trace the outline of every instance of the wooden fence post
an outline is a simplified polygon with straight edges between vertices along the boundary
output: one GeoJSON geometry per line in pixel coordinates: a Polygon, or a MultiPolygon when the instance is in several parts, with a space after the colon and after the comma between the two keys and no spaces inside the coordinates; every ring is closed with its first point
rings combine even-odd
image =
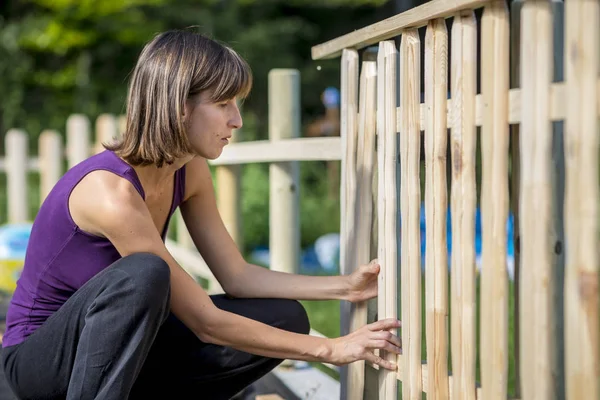
{"type": "MultiPolygon", "coordinates": [[[[270,263],[271,269],[284,272],[293,273],[299,271],[300,255],[299,188],[299,167],[298,162],[282,162],[270,164],[270,263]]],[[[274,69],[269,72],[269,89],[268,93],[269,111],[269,137],[271,141],[299,137],[300,131],[300,75],[297,70],[287,69],[274,69]]]]}
{"type": "Polygon", "coordinates": [[[565,63],[566,108],[565,131],[566,192],[565,197],[566,272],[565,277],[565,351],[566,399],[598,399],[600,395],[600,365],[599,286],[600,258],[598,246],[600,192],[598,187],[599,171],[599,139],[598,104],[600,100],[598,93],[598,83],[600,36],[600,5],[598,1],[569,1],[565,2],[565,63]]]}
{"type": "Polygon", "coordinates": [[[62,175],[63,171],[63,157],[62,153],[63,149],[61,137],[59,133],[53,130],[46,130],[41,133],[38,141],[39,153],[40,192],[40,204],[42,203],[62,175]]]}
{"type": "Polygon", "coordinates": [[[70,115],[67,121],[67,148],[68,168],[70,168],[87,158],[90,154],[90,122],[86,116],[78,114],[70,115]]]}
{"type": "Polygon", "coordinates": [[[114,139],[118,137],[118,121],[113,115],[109,114],[102,114],[97,118],[96,123],[96,133],[94,149],[94,153],[99,153],[104,150],[103,143],[111,143],[114,139]]]}
{"type": "Polygon", "coordinates": [[[6,155],[7,191],[8,197],[8,223],[20,223],[28,221],[29,215],[28,204],[28,182],[27,178],[28,174],[28,138],[27,133],[21,130],[12,129],[7,132],[5,139],[6,155]]]}
{"type": "MultiPolygon", "coordinates": [[[[215,168],[216,179],[218,208],[224,223],[228,231],[240,250],[243,251],[243,236],[241,228],[241,200],[240,196],[241,180],[241,165],[220,165],[215,168]]],[[[233,136],[230,141],[232,143],[236,142],[239,135],[239,131],[234,131],[233,136]]]]}
{"type": "Polygon", "coordinates": [[[420,99],[421,43],[418,29],[412,28],[402,32],[400,51],[400,155],[401,239],[401,311],[403,346],[402,365],[398,365],[402,372],[402,399],[407,400],[421,400],[423,388],[421,354],[422,336],[422,315],[421,292],[422,279],[420,217],[421,198],[420,177],[420,150],[421,144],[420,125],[420,99]]]}
{"type": "MultiPolygon", "coordinates": [[[[359,61],[358,52],[353,49],[346,49],[342,51],[341,64],[341,126],[340,133],[342,146],[341,163],[340,222],[340,252],[339,261],[341,274],[350,274],[351,265],[355,264],[355,256],[353,239],[355,229],[353,216],[355,204],[354,192],[356,183],[355,168],[355,151],[357,131],[359,71],[359,61]]],[[[350,388],[349,366],[342,366],[340,369],[341,399],[348,399],[356,389],[356,387],[350,388]]],[[[343,300],[340,304],[340,335],[347,335],[350,331],[350,303],[343,300]]],[[[354,377],[355,380],[361,377],[354,377]]]]}
{"type": "Polygon", "coordinates": [[[451,71],[452,113],[451,132],[452,170],[451,203],[452,246],[451,267],[451,322],[452,386],[451,399],[456,400],[476,400],[476,395],[476,293],[475,286],[476,278],[475,243],[476,187],[476,154],[477,140],[475,103],[477,58],[477,28],[475,16],[471,9],[456,15],[452,26],[451,71]]]}
{"type": "MultiPolygon", "coordinates": [[[[378,319],[398,318],[397,301],[397,270],[398,266],[397,241],[397,166],[398,162],[397,141],[397,87],[398,51],[393,40],[380,42],[377,60],[377,171],[377,257],[381,267],[378,283],[378,319]]],[[[396,372],[380,368],[378,386],[379,400],[395,400],[397,396],[398,381],[396,372]]],[[[392,352],[381,354],[385,359],[399,364],[400,358],[392,352]]],[[[394,334],[398,334],[397,330],[393,330],[394,334]]]]}

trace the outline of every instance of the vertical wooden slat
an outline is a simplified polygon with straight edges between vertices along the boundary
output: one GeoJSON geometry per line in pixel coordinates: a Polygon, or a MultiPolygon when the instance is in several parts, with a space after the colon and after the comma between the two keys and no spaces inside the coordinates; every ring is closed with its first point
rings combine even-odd
{"type": "MultiPolygon", "coordinates": [[[[358,53],[352,49],[347,49],[343,51],[341,62],[341,123],[342,157],[341,165],[342,169],[341,178],[341,219],[340,268],[342,274],[350,274],[356,265],[355,240],[355,229],[354,212],[356,205],[356,148],[357,132],[359,68],[358,64],[359,60],[358,53]]],[[[349,399],[361,399],[364,388],[364,378],[363,369],[359,363],[353,363],[341,369],[341,397],[349,399]]],[[[340,331],[342,335],[349,334],[351,325],[351,310],[349,302],[342,302],[340,331]]]]}
{"type": "Polygon", "coordinates": [[[41,133],[38,142],[40,170],[40,204],[43,202],[54,186],[58,181],[62,175],[63,156],[62,153],[63,149],[61,136],[57,131],[51,130],[46,130],[41,133]]]}
{"type": "Polygon", "coordinates": [[[91,149],[90,144],[91,143],[90,122],[86,116],[81,114],[72,114],[67,120],[66,132],[67,140],[67,149],[68,168],[72,167],[89,157],[91,149]]]}
{"type": "MultiPolygon", "coordinates": [[[[376,86],[377,70],[375,61],[363,61],[360,75],[358,129],[356,144],[356,191],[355,195],[356,205],[351,217],[355,225],[355,264],[348,267],[355,268],[360,265],[366,264],[370,261],[371,251],[371,235],[373,210],[372,191],[376,119],[376,86]]],[[[367,324],[367,301],[351,304],[351,311],[350,330],[355,331],[367,324]]],[[[362,389],[356,388],[356,399],[362,399],[364,387],[365,361],[360,361],[352,364],[352,374],[362,378],[357,386],[362,385],[362,389]]]]}
{"type": "Polygon", "coordinates": [[[6,156],[7,193],[8,209],[8,223],[23,223],[28,221],[29,217],[28,186],[28,137],[26,132],[18,129],[11,129],[6,134],[5,140],[6,156]]]}
{"type": "Polygon", "coordinates": [[[448,91],[447,76],[447,56],[448,40],[445,19],[437,19],[429,22],[426,30],[425,43],[425,96],[426,110],[424,142],[426,171],[425,188],[426,236],[426,328],[428,383],[428,399],[448,399],[448,339],[447,316],[448,312],[447,295],[448,268],[446,235],[447,231],[447,197],[446,168],[447,134],[447,95],[448,91]]]}
{"type": "Polygon", "coordinates": [[[103,144],[109,144],[113,142],[118,136],[118,122],[114,115],[110,114],[102,114],[97,118],[96,123],[96,139],[94,147],[94,153],[101,153],[104,149],[103,144]]]}
{"type": "Polygon", "coordinates": [[[552,342],[551,328],[552,270],[551,262],[553,249],[550,230],[554,228],[551,219],[552,198],[551,163],[552,135],[549,113],[550,84],[552,80],[552,18],[550,4],[546,1],[526,1],[521,12],[521,65],[520,69],[521,83],[522,113],[520,139],[521,149],[521,185],[520,189],[521,235],[521,248],[522,260],[520,325],[522,352],[520,368],[523,374],[522,390],[523,398],[552,399],[552,352],[557,350],[552,342]]]}
{"type": "Polygon", "coordinates": [[[420,91],[420,39],[417,29],[411,29],[403,32],[401,39],[400,56],[400,91],[401,125],[400,135],[401,189],[401,297],[403,352],[403,400],[421,400],[422,392],[421,359],[421,265],[420,242],[420,208],[421,204],[420,183],[420,129],[419,125],[420,91]]]}
{"type": "MultiPolygon", "coordinates": [[[[396,98],[397,50],[393,41],[385,41],[379,43],[377,86],[378,175],[378,259],[382,269],[379,276],[378,314],[380,319],[397,318],[397,228],[396,224],[397,214],[396,175],[397,159],[396,98]]],[[[382,368],[379,373],[379,400],[395,400],[397,393],[397,375],[392,371],[382,368]]],[[[386,353],[385,359],[398,363],[398,357],[393,353],[386,353]]]]}
{"type": "MultiPolygon", "coordinates": [[[[270,177],[270,207],[269,211],[270,227],[270,269],[290,273],[297,273],[300,260],[299,196],[299,166],[297,161],[288,162],[271,163],[269,167],[270,177]]],[[[300,137],[300,74],[298,70],[290,69],[274,69],[269,72],[269,137],[270,141],[300,137]]]]}
{"type": "Polygon", "coordinates": [[[481,87],[483,100],[482,149],[482,187],[481,191],[483,240],[482,247],[481,318],[481,370],[483,397],[487,400],[506,399],[508,379],[508,283],[506,255],[508,204],[508,134],[509,44],[509,28],[507,7],[503,0],[494,0],[485,7],[482,18],[481,49],[481,87]]]}
{"type": "MultiPolygon", "coordinates": [[[[521,174],[520,157],[520,124],[513,124],[510,128],[510,167],[511,171],[510,194],[510,208],[513,218],[513,233],[512,237],[514,249],[513,260],[513,294],[514,298],[513,307],[513,330],[512,334],[514,359],[513,364],[515,375],[514,395],[520,398],[521,392],[520,353],[521,355],[519,313],[521,301],[520,296],[521,273],[520,226],[520,210],[519,206],[520,196],[520,178],[521,174]]],[[[510,49],[510,88],[520,88],[520,30],[521,10],[524,0],[515,0],[510,3],[510,38],[511,42],[510,49]]]]}
{"type": "Polygon", "coordinates": [[[452,169],[451,204],[452,232],[452,257],[451,261],[452,299],[451,326],[452,348],[452,373],[453,377],[452,398],[456,400],[475,400],[476,330],[476,320],[475,279],[476,275],[475,256],[475,224],[476,190],[475,169],[476,135],[475,116],[477,27],[473,11],[465,11],[454,18],[452,29],[452,47],[451,82],[452,106],[451,135],[452,169]]]}
{"type": "MultiPolygon", "coordinates": [[[[242,204],[241,193],[241,177],[242,165],[222,165],[215,168],[215,177],[217,184],[217,196],[218,208],[223,220],[224,225],[239,249],[243,250],[244,247],[242,231],[241,204],[242,204]]],[[[230,143],[236,142],[240,134],[239,130],[234,130],[230,143]]]]}
{"type": "Polygon", "coordinates": [[[598,248],[600,194],[598,188],[599,149],[598,96],[598,81],[600,37],[600,6],[598,0],[574,1],[565,1],[565,35],[566,107],[567,113],[565,122],[566,156],[565,236],[566,241],[565,314],[565,338],[566,390],[568,399],[596,399],[600,398],[599,307],[598,277],[600,264],[598,248]]]}

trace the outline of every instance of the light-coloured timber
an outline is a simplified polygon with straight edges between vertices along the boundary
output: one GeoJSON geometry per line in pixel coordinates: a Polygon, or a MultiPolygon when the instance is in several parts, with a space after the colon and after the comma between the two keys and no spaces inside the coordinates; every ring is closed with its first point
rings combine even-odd
{"type": "Polygon", "coordinates": [[[352,48],[357,50],[379,42],[400,35],[405,30],[409,28],[417,28],[426,25],[429,20],[451,16],[454,12],[470,8],[476,8],[484,5],[488,0],[433,0],[422,5],[413,8],[402,13],[336,38],[327,42],[317,45],[312,48],[312,57],[314,60],[338,57],[344,49],[352,48]]]}
{"type": "Polygon", "coordinates": [[[402,390],[403,400],[420,400],[422,391],[421,366],[421,289],[420,216],[421,195],[420,184],[420,133],[419,124],[420,80],[420,39],[417,29],[403,31],[400,50],[400,101],[402,105],[400,137],[401,187],[401,308],[403,351],[404,375],[402,390]]]}
{"type": "Polygon", "coordinates": [[[446,24],[444,19],[430,20],[426,30],[425,43],[425,95],[426,113],[424,139],[425,159],[425,203],[426,227],[425,282],[427,363],[429,370],[428,398],[436,400],[448,400],[448,329],[447,325],[448,307],[448,262],[446,233],[447,235],[447,187],[446,166],[447,142],[446,103],[448,91],[447,75],[448,39],[446,24]]]}
{"type": "MultiPolygon", "coordinates": [[[[350,274],[356,265],[356,253],[355,249],[356,229],[356,223],[355,218],[357,177],[356,176],[356,154],[358,123],[358,112],[359,60],[357,52],[353,50],[344,50],[341,59],[341,132],[342,153],[341,168],[342,173],[341,180],[341,197],[340,269],[342,274],[350,274]]],[[[351,400],[361,400],[364,388],[364,364],[353,363],[342,369],[341,375],[342,389],[342,397],[351,400]]],[[[348,303],[345,318],[341,322],[342,334],[346,331],[351,332],[350,308],[348,303]]]]}
{"type": "Polygon", "coordinates": [[[322,138],[301,138],[283,139],[275,141],[266,140],[235,143],[226,146],[219,158],[209,161],[213,165],[225,165],[295,161],[316,161],[341,160],[342,145],[340,137],[324,137],[322,138]]]}
{"type": "Polygon", "coordinates": [[[519,321],[521,350],[520,369],[523,378],[521,384],[523,397],[535,399],[554,399],[553,385],[552,354],[555,350],[552,335],[552,258],[553,247],[551,240],[553,225],[551,220],[552,208],[552,182],[551,178],[552,128],[549,116],[549,91],[552,78],[552,16],[550,3],[546,1],[526,1],[521,11],[521,39],[520,68],[522,104],[522,119],[520,127],[521,170],[520,201],[521,257],[523,268],[521,272],[519,321]]]}
{"type": "MultiPolygon", "coordinates": [[[[373,212],[372,187],[375,151],[376,107],[376,86],[377,72],[376,63],[372,61],[363,61],[360,75],[359,96],[359,105],[358,126],[355,151],[356,157],[355,171],[356,181],[355,193],[348,194],[356,199],[355,208],[351,212],[355,225],[354,238],[352,238],[355,263],[348,266],[350,272],[360,265],[366,264],[370,261],[371,249],[371,235],[373,212]]],[[[350,304],[350,331],[355,331],[367,324],[367,301],[350,304]]],[[[364,361],[358,361],[349,366],[350,375],[363,378],[356,385],[352,383],[351,390],[349,398],[362,399],[364,387],[364,361]]]]}
{"type": "MultiPolygon", "coordinates": [[[[299,186],[299,166],[297,161],[272,163],[269,167],[270,177],[269,225],[270,231],[269,239],[270,243],[270,269],[290,273],[297,273],[300,261],[299,186]]],[[[300,75],[297,70],[283,69],[274,69],[269,72],[269,139],[274,142],[285,138],[289,139],[300,135],[300,75]]]]}
{"type": "Polygon", "coordinates": [[[509,136],[508,113],[509,65],[509,28],[508,13],[504,0],[494,0],[485,7],[482,18],[481,49],[481,86],[484,108],[481,134],[482,146],[482,186],[481,190],[482,228],[481,320],[481,350],[481,382],[485,400],[503,400],[507,398],[508,380],[508,275],[506,269],[506,230],[508,214],[508,142],[509,136]]]}
{"type": "Polygon", "coordinates": [[[451,90],[453,97],[450,123],[451,133],[452,182],[451,190],[452,239],[451,280],[451,322],[452,380],[454,387],[452,400],[475,400],[476,334],[476,310],[475,281],[477,273],[475,263],[475,218],[477,198],[475,173],[476,163],[475,159],[477,138],[475,120],[477,26],[474,13],[466,10],[455,17],[452,28],[451,90]]]}
{"type": "MultiPolygon", "coordinates": [[[[396,175],[398,156],[397,152],[396,107],[397,60],[398,52],[393,41],[380,42],[380,48],[377,61],[377,104],[378,168],[378,258],[381,268],[379,278],[378,319],[398,318],[396,301],[397,297],[397,210],[396,175]]],[[[379,400],[396,400],[398,383],[395,372],[382,368],[379,372],[379,400]]],[[[398,363],[398,358],[396,354],[389,352],[382,352],[385,359],[398,363]]],[[[394,330],[393,334],[398,334],[398,330],[394,330]]]]}
{"type": "Polygon", "coordinates": [[[45,130],[40,134],[39,141],[40,182],[40,205],[58,181],[63,173],[62,161],[63,157],[62,152],[63,152],[62,139],[59,133],[53,130],[45,130]]]}
{"type": "Polygon", "coordinates": [[[103,144],[111,144],[118,136],[118,120],[114,115],[110,114],[101,114],[96,120],[96,140],[94,149],[94,153],[98,153],[104,150],[103,144]]]}
{"type": "MultiPolygon", "coordinates": [[[[238,248],[243,249],[242,233],[241,200],[241,165],[218,165],[215,170],[217,186],[216,190],[218,207],[220,215],[227,230],[238,247],[238,248]]],[[[235,130],[229,142],[235,143],[239,135],[239,131],[235,130]]]]}
{"type": "Polygon", "coordinates": [[[566,176],[565,217],[566,256],[565,293],[565,358],[566,394],[568,399],[600,399],[600,359],[599,294],[598,287],[600,262],[598,248],[600,194],[598,186],[599,124],[596,111],[600,105],[599,97],[595,87],[598,78],[600,38],[600,6],[598,1],[565,1],[565,70],[566,94],[565,149],[566,176]]]}
{"type": "Polygon", "coordinates": [[[79,114],[72,114],[67,120],[66,128],[67,148],[68,168],[72,167],[89,157],[92,151],[90,143],[91,134],[90,129],[90,121],[86,116],[79,114]]]}
{"type": "Polygon", "coordinates": [[[12,129],[7,132],[5,139],[5,144],[7,155],[6,160],[7,166],[6,170],[7,178],[8,223],[21,223],[28,222],[29,216],[29,205],[27,193],[28,184],[27,175],[28,147],[28,136],[24,131],[16,129],[12,129]]]}

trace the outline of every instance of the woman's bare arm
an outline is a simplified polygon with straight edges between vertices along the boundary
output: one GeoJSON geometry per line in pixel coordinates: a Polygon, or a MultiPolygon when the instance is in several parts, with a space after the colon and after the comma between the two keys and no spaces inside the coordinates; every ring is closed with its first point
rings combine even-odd
{"type": "MultiPolygon", "coordinates": [[[[367,359],[384,367],[393,368],[385,361],[377,357],[366,347],[368,342],[375,346],[382,346],[393,350],[400,343],[388,333],[371,330],[351,335],[344,339],[327,339],[288,332],[217,308],[206,293],[179,265],[165,247],[143,200],[129,182],[106,171],[98,171],[87,176],[80,184],[79,190],[73,192],[70,202],[70,210],[77,223],[84,229],[109,239],[122,256],[142,252],[154,253],[168,263],[171,271],[171,296],[170,303],[172,312],[202,340],[206,342],[230,346],[243,351],[268,357],[337,363],[351,362],[360,359],[367,359]],[[378,339],[374,339],[374,334],[379,334],[378,339]]],[[[378,322],[385,330],[397,327],[396,321],[378,322]]]]}

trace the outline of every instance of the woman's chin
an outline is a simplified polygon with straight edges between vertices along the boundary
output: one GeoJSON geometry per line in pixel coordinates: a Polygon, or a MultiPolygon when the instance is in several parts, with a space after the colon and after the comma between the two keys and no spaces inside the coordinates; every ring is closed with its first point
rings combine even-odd
{"type": "Polygon", "coordinates": [[[210,151],[199,152],[198,155],[208,160],[214,160],[221,156],[223,149],[221,148],[219,149],[214,149],[210,151]]]}

